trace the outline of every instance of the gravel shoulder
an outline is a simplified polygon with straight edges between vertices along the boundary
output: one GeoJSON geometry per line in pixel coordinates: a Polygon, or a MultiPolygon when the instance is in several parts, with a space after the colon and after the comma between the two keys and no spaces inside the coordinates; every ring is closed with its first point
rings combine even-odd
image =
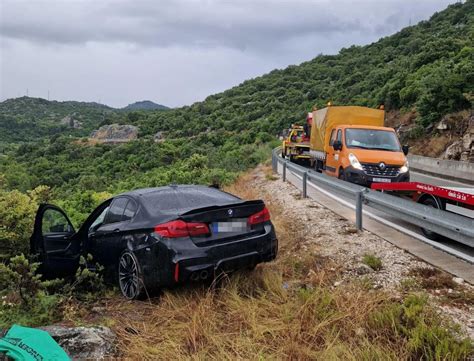
{"type": "Polygon", "coordinates": [[[271,174],[271,168],[267,166],[260,166],[251,172],[250,185],[265,202],[270,203],[281,209],[282,214],[298,226],[298,237],[303,236],[302,246],[304,253],[328,257],[338,264],[339,280],[334,283],[335,288],[343,283],[358,279],[371,284],[374,289],[384,289],[392,292],[425,291],[441,313],[448,315],[456,322],[474,339],[474,287],[460,279],[434,267],[366,230],[358,231],[351,222],[327,209],[324,205],[310,199],[302,199],[300,191],[292,185],[282,181],[280,176],[271,174]],[[377,261],[373,260],[380,260],[381,268],[377,267],[377,261]]]}

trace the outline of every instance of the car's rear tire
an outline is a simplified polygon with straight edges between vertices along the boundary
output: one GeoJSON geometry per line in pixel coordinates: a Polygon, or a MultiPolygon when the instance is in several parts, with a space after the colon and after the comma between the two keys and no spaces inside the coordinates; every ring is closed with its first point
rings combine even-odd
{"type": "Polygon", "coordinates": [[[120,256],[118,264],[118,282],[121,293],[126,298],[132,300],[143,298],[146,292],[144,283],[143,276],[139,262],[136,256],[130,250],[125,250],[120,256]]]}
{"type": "MultiPolygon", "coordinates": [[[[440,206],[437,200],[430,196],[429,197],[425,197],[420,200],[419,203],[420,203],[427,206],[435,208],[440,209],[440,206]]],[[[438,241],[442,239],[442,236],[432,231],[422,228],[421,229],[421,230],[425,237],[431,240],[433,240],[438,241]]]]}

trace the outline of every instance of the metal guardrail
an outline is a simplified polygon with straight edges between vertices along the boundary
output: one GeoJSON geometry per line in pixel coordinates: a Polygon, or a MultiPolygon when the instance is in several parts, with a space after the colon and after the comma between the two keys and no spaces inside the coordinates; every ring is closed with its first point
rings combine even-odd
{"type": "Polygon", "coordinates": [[[274,173],[278,173],[278,164],[282,164],[283,181],[287,181],[287,169],[302,176],[303,197],[307,197],[307,184],[309,179],[323,188],[341,193],[352,198],[355,202],[356,223],[357,229],[362,229],[362,213],[363,203],[386,214],[431,231],[474,248],[474,220],[449,212],[424,205],[405,199],[373,190],[350,183],[313,171],[309,169],[290,162],[280,156],[280,148],[275,148],[272,153],[272,166],[274,173]]]}

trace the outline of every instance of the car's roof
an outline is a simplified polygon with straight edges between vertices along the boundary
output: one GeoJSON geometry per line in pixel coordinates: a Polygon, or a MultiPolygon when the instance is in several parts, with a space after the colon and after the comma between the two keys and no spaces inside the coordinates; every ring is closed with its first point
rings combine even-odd
{"type": "Polygon", "coordinates": [[[120,196],[129,196],[138,200],[147,210],[151,215],[164,214],[182,214],[191,210],[213,206],[219,206],[227,204],[233,204],[242,202],[241,199],[233,195],[219,190],[215,188],[197,185],[171,185],[162,187],[139,189],[117,195],[120,196]]]}
{"type": "Polygon", "coordinates": [[[150,195],[151,193],[162,192],[179,192],[193,190],[203,192],[209,191],[213,192],[217,189],[213,188],[200,185],[168,185],[170,186],[154,187],[137,189],[117,195],[122,196],[126,195],[131,196],[136,196],[134,197],[141,196],[150,195]]]}

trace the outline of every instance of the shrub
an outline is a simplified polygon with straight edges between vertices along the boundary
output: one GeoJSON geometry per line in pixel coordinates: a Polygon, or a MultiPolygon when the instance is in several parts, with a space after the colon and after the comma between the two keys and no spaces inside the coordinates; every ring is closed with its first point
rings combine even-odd
{"type": "Polygon", "coordinates": [[[377,271],[381,269],[382,269],[382,262],[380,258],[372,254],[365,254],[363,257],[362,262],[374,270],[377,271]]]}

